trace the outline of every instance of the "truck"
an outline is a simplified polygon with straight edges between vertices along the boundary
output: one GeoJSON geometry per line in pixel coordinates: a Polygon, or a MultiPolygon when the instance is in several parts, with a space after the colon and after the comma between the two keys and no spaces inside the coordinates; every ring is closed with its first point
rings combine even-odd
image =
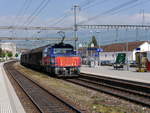
{"type": "Polygon", "coordinates": [[[126,58],[126,54],[124,53],[118,53],[116,59],[115,63],[113,65],[114,69],[118,69],[122,68],[123,69],[125,64],[126,58]]]}

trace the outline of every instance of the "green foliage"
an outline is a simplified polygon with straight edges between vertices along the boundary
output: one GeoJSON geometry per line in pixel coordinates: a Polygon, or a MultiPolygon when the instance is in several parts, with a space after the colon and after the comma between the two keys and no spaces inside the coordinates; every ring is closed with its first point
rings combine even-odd
{"type": "Polygon", "coordinates": [[[2,51],[1,57],[4,58],[6,56],[6,52],[4,51],[2,51]]]}
{"type": "Polygon", "coordinates": [[[8,57],[12,57],[13,55],[11,51],[8,51],[7,54],[8,57]]]}
{"type": "Polygon", "coordinates": [[[2,57],[2,52],[3,54],[2,48],[0,48],[0,57],[2,57]]]}
{"type": "Polygon", "coordinates": [[[7,57],[12,57],[13,55],[11,51],[3,51],[1,47],[0,50],[0,57],[5,58],[3,57],[9,56],[7,57]]]}
{"type": "Polygon", "coordinates": [[[95,48],[97,45],[98,47],[98,44],[95,36],[92,36],[92,39],[89,44],[88,47],[91,47],[92,42],[93,43],[95,48]]]}
{"type": "Polygon", "coordinates": [[[18,53],[17,54],[16,52],[15,57],[18,57],[18,53]]]}

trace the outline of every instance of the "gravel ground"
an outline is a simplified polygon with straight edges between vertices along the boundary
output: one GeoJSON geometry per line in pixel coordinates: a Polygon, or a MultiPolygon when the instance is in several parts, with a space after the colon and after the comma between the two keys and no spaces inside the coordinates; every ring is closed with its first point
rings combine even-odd
{"type": "Polygon", "coordinates": [[[98,92],[85,88],[75,85],[71,83],[66,82],[60,79],[56,79],[48,76],[45,74],[37,72],[22,66],[18,63],[16,63],[15,66],[15,68],[19,71],[24,73],[29,77],[37,82],[42,86],[51,91],[53,91],[53,90],[63,97],[70,101],[72,103],[73,103],[80,108],[82,108],[82,110],[85,110],[85,113],[150,113],[150,108],[146,108],[120,99],[103,93],[98,92]]]}

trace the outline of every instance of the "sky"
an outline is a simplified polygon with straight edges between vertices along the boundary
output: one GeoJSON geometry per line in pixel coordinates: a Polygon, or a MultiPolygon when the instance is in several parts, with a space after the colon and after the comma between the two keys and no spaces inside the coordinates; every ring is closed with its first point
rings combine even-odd
{"type": "MultiPolygon", "coordinates": [[[[19,26],[45,26],[49,27],[50,26],[68,27],[73,25],[74,24],[73,15],[73,11],[72,9],[75,4],[80,6],[78,7],[80,7],[78,11],[77,12],[77,22],[80,24],[136,24],[142,24],[149,25],[150,23],[150,0],[0,0],[0,26],[10,26],[14,25],[19,26]],[[40,7],[39,6],[41,7],[41,11],[37,11],[36,13],[36,9],[40,7]],[[43,2],[43,5],[40,5],[41,2],[43,2]],[[143,13],[144,11],[144,15],[143,17],[143,13]]],[[[96,35],[98,37],[103,37],[103,39],[98,39],[99,42],[111,42],[112,40],[116,40],[116,34],[115,30],[99,30],[100,33],[95,33],[98,31],[96,30],[89,30],[83,29],[78,31],[78,35],[80,39],[79,43],[84,41],[88,41],[92,35],[96,35]]],[[[39,31],[29,31],[7,30],[1,30],[0,32],[0,36],[7,36],[26,37],[30,37],[34,36],[41,37],[58,37],[57,31],[43,31],[39,34],[36,33],[39,31]]],[[[139,40],[150,40],[150,39],[148,39],[150,34],[149,31],[146,31],[142,30],[144,31],[139,31],[139,37],[138,35],[139,40]]],[[[132,30],[127,32],[128,36],[131,41],[137,40],[136,34],[136,30],[132,30]]],[[[125,36],[126,32],[122,30],[119,30],[119,35],[118,40],[126,40],[125,36]]],[[[65,33],[67,37],[72,37],[73,34],[71,30],[65,33]]],[[[26,43],[28,42],[23,42],[26,43]]]]}

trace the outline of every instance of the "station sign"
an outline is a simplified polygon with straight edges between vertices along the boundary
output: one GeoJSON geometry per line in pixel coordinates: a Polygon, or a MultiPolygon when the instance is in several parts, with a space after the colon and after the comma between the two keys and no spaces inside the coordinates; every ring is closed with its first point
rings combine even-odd
{"type": "Polygon", "coordinates": [[[87,50],[95,50],[97,52],[103,52],[103,49],[101,48],[87,48],[87,50]]]}
{"type": "Polygon", "coordinates": [[[97,48],[97,50],[95,51],[99,52],[103,52],[103,49],[101,48],[97,48]]]}
{"type": "Polygon", "coordinates": [[[140,51],[142,49],[140,48],[136,48],[136,50],[140,51]]]}

